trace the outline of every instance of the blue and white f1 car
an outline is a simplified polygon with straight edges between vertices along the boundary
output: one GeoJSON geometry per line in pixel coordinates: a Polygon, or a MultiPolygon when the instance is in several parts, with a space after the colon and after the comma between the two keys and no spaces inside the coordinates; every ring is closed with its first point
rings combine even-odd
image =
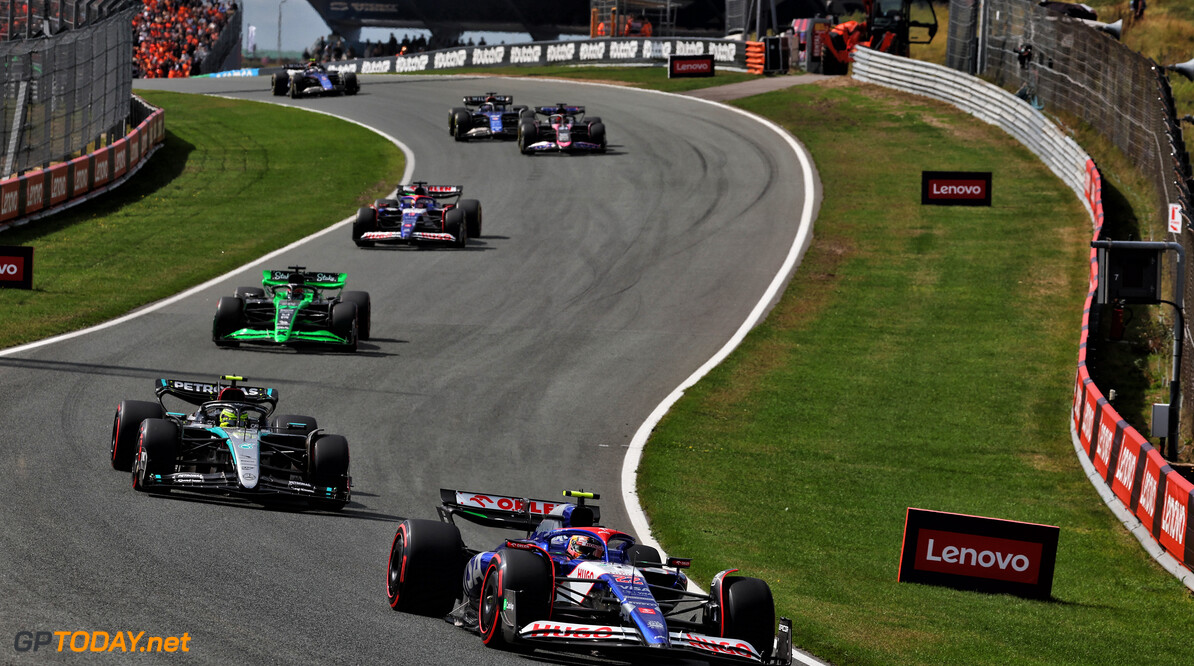
{"type": "Polygon", "coordinates": [[[463,248],[470,237],[480,237],[482,230],[482,207],[475,199],[461,199],[463,186],[429,186],[426,182],[418,181],[408,185],[399,186],[396,199],[377,199],[372,206],[360,208],[352,228],[352,238],[357,247],[369,247],[377,243],[417,244],[422,243],[446,243],[463,248]]]}
{"type": "Polygon", "coordinates": [[[568,647],[638,651],[656,660],[686,656],[727,663],[791,664],[791,622],[781,617],[777,631],[771,589],[764,580],[734,575],[736,568],[714,575],[708,595],[688,591],[687,560],[673,557],[664,562],[655,548],[638,544],[631,535],[599,525],[599,508],[583,502],[598,495],[567,490],[563,496],[577,498],[577,504],[442,489],[439,521],[409,519],[400,524],[393,540],[387,570],[387,596],[392,609],[434,616],[448,615],[454,623],[476,629],[487,647],[568,647]],[[467,549],[453,520],[458,517],[483,526],[526,530],[527,537],[508,539],[489,551],[467,549]]]}
{"type": "Polygon", "coordinates": [[[562,104],[554,106],[542,106],[523,113],[518,126],[518,145],[521,152],[529,155],[546,151],[568,152],[605,152],[607,147],[605,127],[600,117],[585,117],[585,107],[562,104]]]}
{"type": "Polygon", "coordinates": [[[360,91],[360,85],[355,72],[346,72],[342,74],[335,70],[330,70],[317,63],[309,63],[305,65],[286,65],[283,72],[271,75],[271,90],[274,96],[283,96],[288,94],[295,99],[305,96],[318,95],[355,95],[360,91]]]}
{"type": "Polygon", "coordinates": [[[465,141],[475,138],[492,138],[496,137],[512,139],[516,138],[519,118],[529,107],[513,105],[513,97],[490,92],[483,95],[462,97],[465,106],[452,108],[449,112],[449,131],[456,141],[465,141]]]}

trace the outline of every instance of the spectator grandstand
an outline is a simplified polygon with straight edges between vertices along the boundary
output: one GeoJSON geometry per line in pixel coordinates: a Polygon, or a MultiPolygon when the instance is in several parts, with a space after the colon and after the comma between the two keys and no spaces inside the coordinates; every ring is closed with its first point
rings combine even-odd
{"type": "Polygon", "coordinates": [[[134,60],[137,75],[146,78],[177,78],[201,74],[203,60],[218,39],[230,16],[238,10],[237,3],[205,0],[144,0],[143,9],[132,19],[135,42],[134,60]]]}

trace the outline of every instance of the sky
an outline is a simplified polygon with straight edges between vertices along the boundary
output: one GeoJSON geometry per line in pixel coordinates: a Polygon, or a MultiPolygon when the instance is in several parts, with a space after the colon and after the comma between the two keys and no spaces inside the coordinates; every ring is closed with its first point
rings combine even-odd
{"type": "MultiPolygon", "coordinates": [[[[256,44],[259,52],[276,50],[278,42],[279,6],[281,9],[281,46],[283,51],[297,52],[309,47],[321,36],[327,36],[330,30],[307,0],[237,0],[244,9],[242,35],[247,39],[249,25],[256,27],[256,44]]],[[[476,33],[466,32],[462,37],[463,41],[472,38],[475,42],[483,35],[488,43],[531,41],[528,33],[476,33]]],[[[364,29],[361,39],[375,41],[388,39],[391,29],[364,29]]],[[[399,41],[406,33],[413,37],[430,34],[425,31],[402,29],[392,29],[399,41]]]]}

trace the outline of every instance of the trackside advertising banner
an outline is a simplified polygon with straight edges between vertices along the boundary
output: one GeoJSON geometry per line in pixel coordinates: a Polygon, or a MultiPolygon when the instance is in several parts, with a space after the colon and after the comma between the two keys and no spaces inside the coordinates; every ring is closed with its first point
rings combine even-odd
{"type": "Polygon", "coordinates": [[[32,289],[33,259],[33,246],[0,246],[0,288],[9,288],[32,289]]]}
{"type": "Polygon", "coordinates": [[[715,59],[709,55],[674,55],[669,56],[668,67],[668,78],[678,78],[711,77],[715,75],[715,59]]]}
{"type": "MultiPolygon", "coordinates": [[[[709,56],[717,65],[745,69],[745,43],[732,40],[694,39],[671,38],[665,39],[627,38],[463,47],[398,56],[328,63],[328,67],[341,73],[380,74],[431,72],[452,68],[481,67],[644,63],[665,65],[671,56],[709,56]]],[[[279,67],[254,70],[266,76],[283,70],[279,67]]]]}
{"type": "MultiPolygon", "coordinates": [[[[1194,485],[1171,467],[1156,447],[1120,417],[1091,379],[1086,364],[1086,347],[1090,332],[1090,315],[1100,278],[1096,253],[1092,248],[1090,256],[1090,276],[1081,332],[1078,363],[1071,414],[1071,420],[1083,455],[1089,459],[1097,477],[1091,482],[1104,484],[1160,547],[1189,569],[1194,561],[1194,549],[1191,545],[1194,532],[1187,517],[1194,498],[1194,485]]],[[[1101,200],[1101,176],[1093,162],[1088,160],[1085,169],[1084,195],[1094,215],[1094,238],[1099,239],[1104,218],[1101,200]]]]}
{"type": "Polygon", "coordinates": [[[922,175],[922,205],[991,206],[991,184],[992,174],[988,172],[968,172],[924,171],[922,175]]]}
{"type": "Polygon", "coordinates": [[[899,582],[911,582],[993,593],[1006,593],[1031,598],[1050,599],[1059,533],[1059,527],[959,514],[908,508],[898,578],[899,582]]]}
{"type": "MultiPolygon", "coordinates": [[[[121,179],[141,166],[154,145],[160,144],[165,138],[164,113],[160,108],[155,110],[125,137],[92,153],[43,169],[0,181],[0,230],[24,222],[29,215],[52,213],[54,208],[104,187],[118,185],[121,179]]],[[[138,98],[134,97],[133,103],[150,107],[138,98]]]]}

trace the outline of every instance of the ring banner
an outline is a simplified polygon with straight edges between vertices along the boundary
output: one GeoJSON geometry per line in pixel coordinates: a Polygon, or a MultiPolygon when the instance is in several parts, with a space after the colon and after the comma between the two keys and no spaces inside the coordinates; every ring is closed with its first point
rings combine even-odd
{"type": "Polygon", "coordinates": [[[908,508],[898,578],[899,582],[910,582],[992,593],[1005,593],[1029,598],[1050,599],[1060,527],[968,515],[908,508]]]}

